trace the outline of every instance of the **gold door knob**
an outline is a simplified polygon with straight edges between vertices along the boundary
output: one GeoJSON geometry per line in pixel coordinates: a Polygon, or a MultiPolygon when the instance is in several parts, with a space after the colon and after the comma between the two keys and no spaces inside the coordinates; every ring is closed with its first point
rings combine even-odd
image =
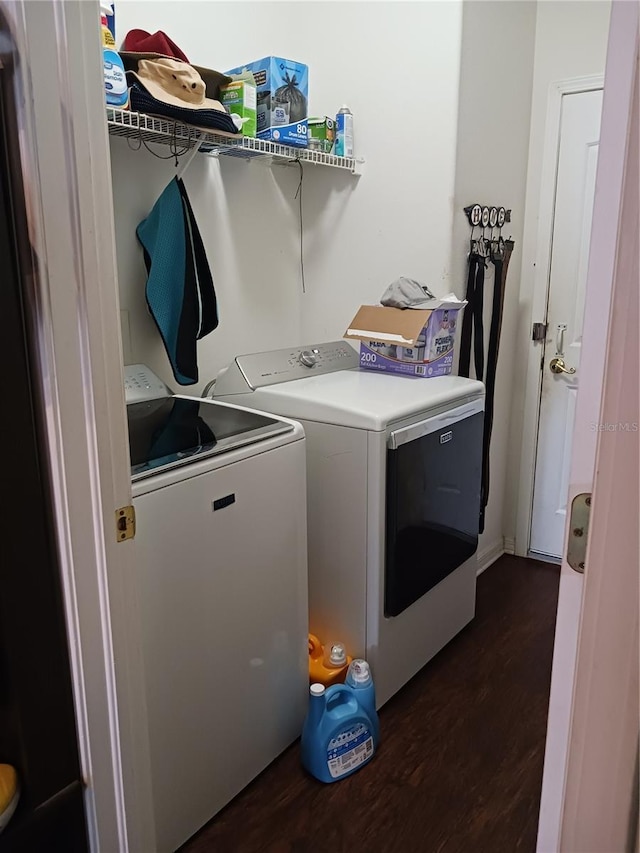
{"type": "Polygon", "coordinates": [[[555,374],[559,374],[563,373],[570,374],[576,374],[576,367],[567,368],[565,364],[564,359],[560,357],[554,357],[550,362],[549,366],[551,371],[555,374]]]}

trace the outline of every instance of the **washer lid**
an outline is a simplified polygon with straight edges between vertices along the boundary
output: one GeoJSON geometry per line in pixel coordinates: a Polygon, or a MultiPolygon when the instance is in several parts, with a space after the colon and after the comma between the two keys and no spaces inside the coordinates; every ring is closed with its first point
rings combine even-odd
{"type": "Polygon", "coordinates": [[[252,407],[296,418],[376,431],[382,431],[392,422],[466,399],[483,396],[485,387],[480,381],[454,376],[419,378],[396,376],[355,369],[314,376],[257,389],[243,398],[243,402],[250,398],[252,407]]]}
{"type": "Polygon", "coordinates": [[[223,453],[292,430],[292,425],[264,414],[224,403],[177,395],[127,404],[132,481],[136,481],[164,470],[223,453]]]}

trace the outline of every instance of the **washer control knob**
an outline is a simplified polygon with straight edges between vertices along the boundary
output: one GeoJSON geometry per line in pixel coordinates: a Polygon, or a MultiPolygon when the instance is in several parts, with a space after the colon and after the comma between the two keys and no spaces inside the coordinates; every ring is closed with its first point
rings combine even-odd
{"type": "Polygon", "coordinates": [[[317,362],[317,355],[313,352],[309,350],[304,350],[299,353],[298,359],[299,363],[304,366],[310,368],[314,366],[317,362]]]}

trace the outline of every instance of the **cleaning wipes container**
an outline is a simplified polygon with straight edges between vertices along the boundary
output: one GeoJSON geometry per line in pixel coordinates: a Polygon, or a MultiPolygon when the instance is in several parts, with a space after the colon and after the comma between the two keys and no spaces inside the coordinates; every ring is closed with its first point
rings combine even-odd
{"type": "Polygon", "coordinates": [[[301,752],[302,764],[309,773],[322,782],[329,783],[348,776],[369,762],[374,755],[377,743],[376,729],[368,713],[358,700],[358,692],[346,684],[339,684],[326,688],[321,684],[315,683],[310,686],[309,706],[301,737],[301,752]]]}

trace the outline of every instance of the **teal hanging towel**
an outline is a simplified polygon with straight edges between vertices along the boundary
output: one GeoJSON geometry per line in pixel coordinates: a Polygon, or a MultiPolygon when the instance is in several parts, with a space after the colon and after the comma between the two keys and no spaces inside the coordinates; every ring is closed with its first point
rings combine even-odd
{"type": "Polygon", "coordinates": [[[146,300],[162,338],[176,381],[182,385],[189,385],[198,382],[197,341],[218,327],[217,301],[212,277],[203,244],[183,181],[175,177],[167,186],[146,218],[137,226],[136,235],[142,246],[148,276],[145,291],[146,300]]]}

